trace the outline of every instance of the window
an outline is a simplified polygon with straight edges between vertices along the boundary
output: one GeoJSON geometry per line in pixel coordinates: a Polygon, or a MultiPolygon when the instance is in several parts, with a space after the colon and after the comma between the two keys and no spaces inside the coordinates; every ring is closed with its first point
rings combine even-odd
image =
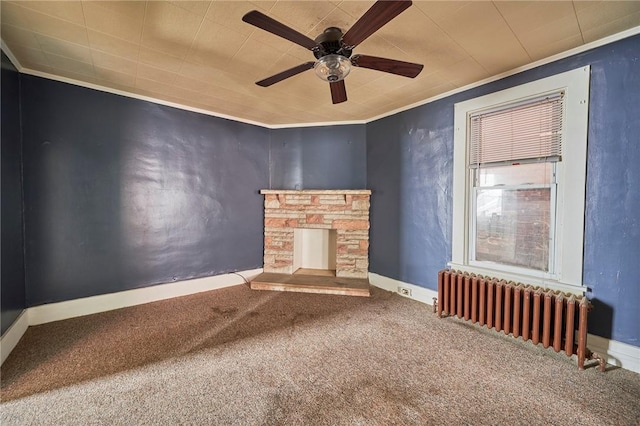
{"type": "Polygon", "coordinates": [[[582,292],[582,265],[589,75],[589,67],[585,67],[456,104],[455,108],[453,249],[451,267],[541,286],[582,292]]]}
{"type": "Polygon", "coordinates": [[[554,270],[555,228],[553,224],[555,217],[555,203],[557,188],[555,163],[561,160],[562,150],[564,92],[556,92],[549,94],[469,114],[469,157],[468,164],[472,190],[470,207],[471,211],[470,264],[487,267],[509,266],[513,270],[520,267],[520,272],[538,275],[542,272],[553,274],[554,270]]]}

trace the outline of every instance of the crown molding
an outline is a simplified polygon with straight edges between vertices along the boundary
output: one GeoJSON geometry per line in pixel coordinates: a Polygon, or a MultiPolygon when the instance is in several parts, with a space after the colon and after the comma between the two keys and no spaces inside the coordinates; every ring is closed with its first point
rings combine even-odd
{"type": "Polygon", "coordinates": [[[13,53],[2,39],[0,39],[0,45],[2,49],[2,50],[7,56],[19,72],[23,72],[24,68],[19,62],[13,53]]]}
{"type": "Polygon", "coordinates": [[[363,125],[387,117],[454,95],[552,62],[553,62],[636,35],[640,33],[640,25],[626,30],[528,64],[487,78],[420,101],[367,119],[357,120],[277,124],[270,124],[219,113],[137,94],[77,80],[31,69],[22,66],[2,39],[1,42],[2,49],[7,55],[19,72],[92,89],[150,102],[175,108],[271,129],[336,126],[345,125],[363,125]]]}
{"type": "Polygon", "coordinates": [[[539,60],[487,78],[479,81],[441,94],[379,115],[367,120],[367,123],[372,122],[390,116],[457,94],[522,72],[585,52],[635,35],[640,34],[640,25],[621,32],[577,47],[539,60]]]}

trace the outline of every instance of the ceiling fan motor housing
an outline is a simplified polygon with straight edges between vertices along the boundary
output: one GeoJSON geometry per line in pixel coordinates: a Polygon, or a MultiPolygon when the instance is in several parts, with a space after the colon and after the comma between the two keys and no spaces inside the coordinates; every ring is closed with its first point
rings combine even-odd
{"type": "Polygon", "coordinates": [[[327,27],[315,40],[317,47],[313,49],[314,55],[317,59],[319,59],[326,55],[333,54],[337,54],[349,58],[353,52],[342,44],[341,40],[343,36],[342,29],[335,27],[327,27]]]}

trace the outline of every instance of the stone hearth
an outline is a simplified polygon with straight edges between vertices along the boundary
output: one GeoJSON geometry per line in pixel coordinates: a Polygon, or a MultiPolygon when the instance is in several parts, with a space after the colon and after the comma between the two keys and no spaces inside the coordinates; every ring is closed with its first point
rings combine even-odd
{"type": "MultiPolygon", "coordinates": [[[[368,295],[368,263],[370,190],[275,190],[265,189],[260,192],[265,196],[264,225],[264,274],[271,282],[277,274],[283,274],[282,280],[290,284],[295,281],[288,276],[294,274],[294,231],[297,228],[331,229],[336,231],[336,266],[335,277],[317,277],[313,279],[316,284],[321,279],[325,279],[332,290],[327,292],[336,294],[335,286],[342,288],[349,285],[349,279],[354,279],[352,283],[361,289],[366,282],[366,295],[368,295]]],[[[252,288],[266,289],[259,286],[260,276],[252,284],[252,288]]],[[[279,284],[275,290],[287,290],[279,284]]],[[[352,294],[346,290],[337,294],[352,294]]]]}

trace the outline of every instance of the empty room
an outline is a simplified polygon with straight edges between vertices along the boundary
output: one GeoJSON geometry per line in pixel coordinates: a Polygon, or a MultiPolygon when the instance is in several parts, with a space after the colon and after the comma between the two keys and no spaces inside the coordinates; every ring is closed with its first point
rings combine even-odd
{"type": "Polygon", "coordinates": [[[1,319],[0,422],[4,425],[47,424],[431,425],[560,424],[640,425],[640,419],[640,160],[640,1],[0,1],[2,62],[1,89],[1,319]]]}

